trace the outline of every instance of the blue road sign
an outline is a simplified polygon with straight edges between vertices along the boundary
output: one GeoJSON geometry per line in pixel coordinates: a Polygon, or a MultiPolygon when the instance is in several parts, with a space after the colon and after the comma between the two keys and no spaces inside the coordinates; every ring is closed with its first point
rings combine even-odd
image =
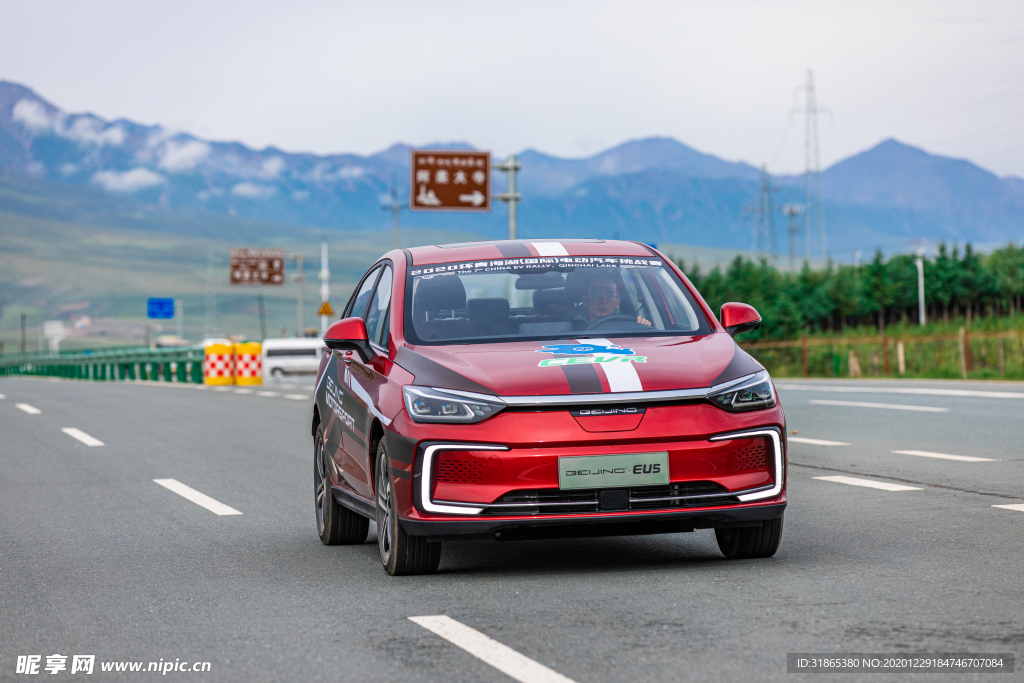
{"type": "Polygon", "coordinates": [[[175,315],[174,299],[170,298],[149,298],[147,301],[147,316],[151,319],[173,319],[175,315]]]}

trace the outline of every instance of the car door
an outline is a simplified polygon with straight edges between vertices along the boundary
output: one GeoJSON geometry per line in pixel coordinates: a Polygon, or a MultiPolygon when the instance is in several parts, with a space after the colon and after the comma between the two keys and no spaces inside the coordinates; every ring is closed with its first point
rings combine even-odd
{"type": "Polygon", "coordinates": [[[390,363],[387,359],[388,332],[393,283],[393,268],[388,262],[383,267],[373,294],[363,316],[366,325],[368,338],[375,351],[374,357],[364,363],[356,352],[343,352],[341,358],[345,365],[345,386],[354,399],[354,408],[352,413],[355,423],[353,428],[345,431],[344,449],[345,457],[354,479],[358,479],[359,493],[373,498],[372,469],[373,458],[371,438],[373,417],[381,415],[377,405],[381,387],[387,380],[387,373],[390,363]]]}
{"type": "MultiPolygon", "coordinates": [[[[351,391],[351,372],[345,351],[332,351],[326,368],[317,389],[316,398],[323,424],[325,447],[334,461],[338,482],[343,487],[368,499],[372,497],[368,492],[368,478],[362,458],[354,460],[348,453],[360,451],[360,444],[365,444],[365,434],[356,433],[357,425],[363,423],[364,404],[351,391]]],[[[364,277],[341,317],[364,317],[381,271],[380,265],[376,264],[364,277]]]]}

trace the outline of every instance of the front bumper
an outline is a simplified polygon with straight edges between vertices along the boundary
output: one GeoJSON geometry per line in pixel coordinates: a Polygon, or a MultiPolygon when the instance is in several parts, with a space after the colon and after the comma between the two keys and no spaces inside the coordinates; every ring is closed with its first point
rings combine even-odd
{"type": "Polygon", "coordinates": [[[437,537],[495,534],[500,540],[510,537],[551,537],[658,533],[731,526],[754,526],[781,516],[786,504],[785,418],[780,408],[735,415],[709,405],[650,406],[641,423],[631,431],[597,433],[585,431],[566,411],[521,412],[496,416],[486,422],[457,429],[412,424],[399,414],[386,434],[401,526],[411,535],[437,537]],[[668,452],[670,484],[624,488],[564,491],[559,488],[558,457],[623,453],[668,452]]]}
{"type": "Polygon", "coordinates": [[[635,512],[594,514],[568,517],[500,519],[483,518],[440,520],[399,519],[402,528],[411,535],[441,538],[471,535],[484,536],[494,535],[500,540],[653,534],[692,531],[696,529],[753,526],[783,515],[787,502],[777,502],[715,508],[702,508],[683,511],[644,513],[635,512]]]}

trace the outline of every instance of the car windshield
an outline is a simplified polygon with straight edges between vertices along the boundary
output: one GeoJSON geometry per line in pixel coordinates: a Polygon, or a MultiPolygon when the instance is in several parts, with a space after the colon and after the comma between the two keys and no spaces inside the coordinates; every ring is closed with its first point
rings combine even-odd
{"type": "Polygon", "coordinates": [[[409,268],[406,292],[406,335],[412,343],[434,344],[551,339],[571,337],[604,337],[674,335],[687,336],[710,334],[712,329],[689,292],[661,259],[605,256],[502,259],[428,265],[409,268]]]}

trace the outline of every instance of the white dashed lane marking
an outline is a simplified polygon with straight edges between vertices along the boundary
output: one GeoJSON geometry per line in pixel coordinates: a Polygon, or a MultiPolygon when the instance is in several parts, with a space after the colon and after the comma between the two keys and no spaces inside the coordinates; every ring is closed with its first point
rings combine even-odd
{"type": "Polygon", "coordinates": [[[890,404],[866,402],[841,401],[825,400],[810,400],[809,403],[819,405],[871,408],[928,412],[949,412],[948,408],[941,407],[919,406],[900,404],[890,404]]]}
{"type": "Polygon", "coordinates": [[[479,632],[445,615],[408,617],[412,621],[450,642],[521,683],[574,683],[572,680],[498,642],[479,632]]]}
{"type": "Polygon", "coordinates": [[[1010,510],[1024,512],[1024,504],[1010,504],[1008,505],[994,505],[991,507],[1010,510]]]}
{"type": "Polygon", "coordinates": [[[184,484],[174,479],[154,479],[153,481],[161,486],[218,515],[241,515],[242,513],[184,484]]]}
{"type": "Polygon", "coordinates": [[[5,399],[6,399],[6,396],[4,394],[0,394],[0,400],[5,399]]]}
{"type": "Polygon", "coordinates": [[[41,414],[41,410],[31,405],[24,403],[17,403],[16,407],[26,413],[32,415],[36,415],[41,414]]]}
{"type": "Polygon", "coordinates": [[[106,445],[103,442],[76,428],[63,428],[61,431],[70,436],[83,443],[87,446],[94,447],[106,445]]]}
{"type": "Polygon", "coordinates": [[[877,489],[888,491],[899,491],[922,490],[921,488],[883,482],[853,477],[843,476],[826,476],[822,477],[813,477],[813,479],[832,482],[877,489]]]}
{"type": "Polygon", "coordinates": [[[284,397],[285,399],[300,400],[309,400],[312,398],[308,395],[292,394],[285,394],[284,397]]]}
{"type": "Polygon", "coordinates": [[[798,443],[823,446],[848,446],[852,443],[809,438],[790,436],[787,441],[798,443]]]}
{"type": "Polygon", "coordinates": [[[930,452],[914,450],[896,450],[891,453],[931,458],[968,462],[993,462],[997,461],[996,459],[968,456],[950,454],[946,454],[930,452]]]}
{"type": "Polygon", "coordinates": [[[901,388],[866,386],[854,387],[802,385],[790,384],[779,384],[778,388],[784,390],[818,391],[832,393],[881,393],[911,395],[921,395],[1013,399],[1024,399],[1024,393],[1014,392],[1001,392],[970,390],[926,388],[901,388]]]}
{"type": "Polygon", "coordinates": [[[279,392],[269,391],[259,391],[255,393],[257,396],[268,397],[276,397],[280,395],[279,392]]]}

